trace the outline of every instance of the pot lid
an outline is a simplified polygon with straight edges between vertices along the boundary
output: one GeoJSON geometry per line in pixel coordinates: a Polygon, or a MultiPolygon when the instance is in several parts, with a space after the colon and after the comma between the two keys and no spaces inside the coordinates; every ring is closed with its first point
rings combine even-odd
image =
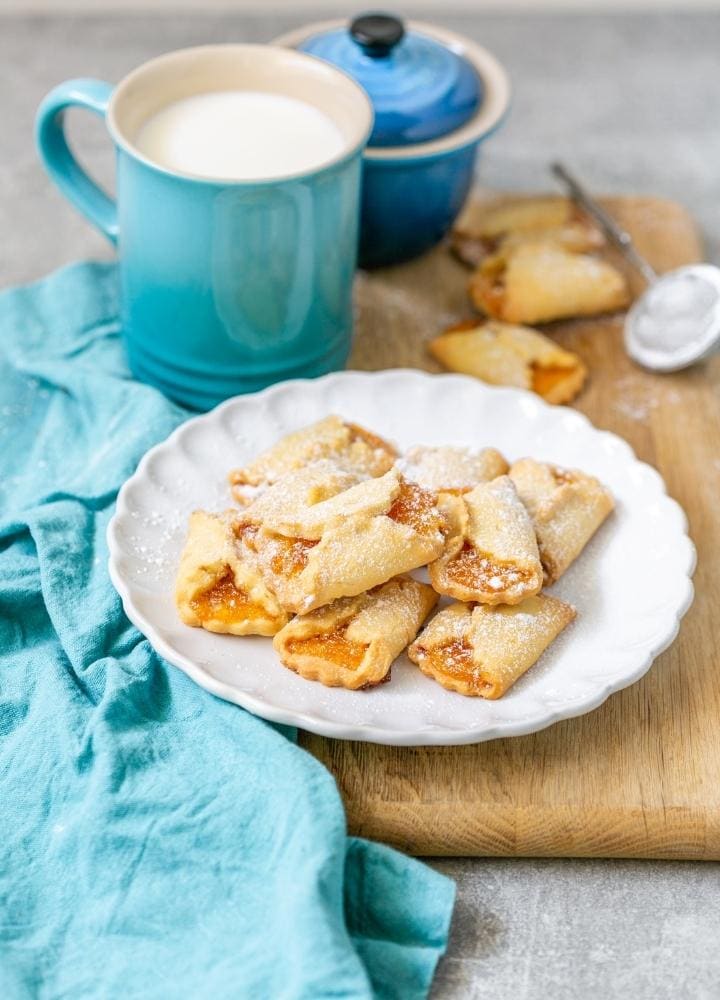
{"type": "Polygon", "coordinates": [[[439,41],[417,31],[407,32],[402,21],[388,14],[370,13],[358,16],[347,26],[321,32],[302,41],[298,46],[300,50],[328,61],[346,72],[365,88],[374,106],[375,122],[369,145],[377,147],[406,145],[428,141],[443,136],[465,124],[477,111],[483,99],[482,81],[469,61],[439,41]]]}

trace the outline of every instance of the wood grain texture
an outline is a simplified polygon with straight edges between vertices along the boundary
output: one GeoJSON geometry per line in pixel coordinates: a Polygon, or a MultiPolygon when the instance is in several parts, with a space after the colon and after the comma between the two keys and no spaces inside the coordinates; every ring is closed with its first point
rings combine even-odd
{"type": "MultiPolygon", "coordinates": [[[[302,744],[330,768],[338,780],[352,833],[388,842],[417,855],[585,856],[720,859],[720,517],[720,361],[716,359],[683,373],[661,376],[642,372],[631,363],[621,347],[621,318],[557,324],[548,331],[585,360],[590,372],[589,384],[575,405],[597,425],[625,437],[640,458],[658,467],[670,492],[685,508],[700,558],[695,576],[696,598],[677,639],[640,682],[610,697],[600,708],[580,718],[563,721],[537,734],[465,747],[439,748],[400,748],[336,741],[304,734],[302,744]]],[[[352,366],[373,369],[399,365],[438,370],[423,345],[445,325],[470,313],[465,292],[467,273],[443,247],[417,262],[360,277],[358,289],[358,334],[352,366]]],[[[675,203],[646,198],[608,199],[606,204],[632,232],[640,248],[660,271],[701,258],[701,246],[691,218],[675,203]]]]}

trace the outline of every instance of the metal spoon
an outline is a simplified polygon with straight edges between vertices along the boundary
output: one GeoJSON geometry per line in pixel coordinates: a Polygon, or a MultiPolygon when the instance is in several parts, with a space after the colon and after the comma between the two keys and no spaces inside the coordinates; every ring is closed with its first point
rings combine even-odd
{"type": "Polygon", "coordinates": [[[642,275],[649,286],[627,313],[624,329],[625,346],[631,358],[644,367],[655,371],[670,372],[685,368],[720,349],[720,268],[709,264],[693,264],[659,275],[639,253],[633,244],[632,239],[587,192],[561,163],[553,163],[550,170],[566,187],[571,197],[596,221],[607,237],[642,275]]]}

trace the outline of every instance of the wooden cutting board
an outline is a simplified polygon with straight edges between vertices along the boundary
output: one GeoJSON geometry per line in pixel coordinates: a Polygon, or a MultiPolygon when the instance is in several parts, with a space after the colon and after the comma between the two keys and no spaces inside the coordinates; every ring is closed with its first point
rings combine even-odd
{"type": "MultiPolygon", "coordinates": [[[[720,378],[720,362],[716,359],[682,373],[663,376],[647,374],[630,363],[621,346],[621,318],[557,324],[549,332],[585,359],[591,381],[575,405],[597,425],[623,436],[641,458],[659,468],[671,493],[685,508],[699,553],[695,602],[682,624],[680,635],[640,682],[610,697],[600,708],[580,718],[559,723],[535,735],[455,748],[401,748],[335,741],[303,733],[302,744],[331,769],[338,780],[352,833],[384,841],[417,855],[585,856],[720,859],[720,378]]],[[[358,335],[351,367],[371,369],[405,366],[439,370],[426,354],[423,343],[445,325],[470,314],[465,291],[467,273],[442,247],[417,262],[359,277],[358,288],[358,335]]],[[[639,247],[660,271],[702,258],[695,224],[678,204],[649,198],[607,199],[606,204],[632,233],[639,247]]]]}

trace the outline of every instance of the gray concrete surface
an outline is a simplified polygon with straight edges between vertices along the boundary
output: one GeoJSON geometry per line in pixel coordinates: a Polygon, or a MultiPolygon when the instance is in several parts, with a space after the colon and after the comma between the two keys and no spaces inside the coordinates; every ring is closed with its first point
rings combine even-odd
{"type": "Polygon", "coordinates": [[[433,862],[434,867],[458,881],[458,895],[449,950],[437,970],[432,1000],[638,1000],[716,1000],[720,995],[720,865],[683,862],[653,862],[535,859],[459,859],[433,862]]]}
{"type": "MultiPolygon", "coordinates": [[[[550,187],[545,167],[550,157],[566,158],[598,191],[650,192],[683,200],[702,222],[711,258],[720,259],[720,15],[504,15],[444,17],[440,3],[436,15],[422,15],[460,30],[490,47],[507,64],[515,84],[515,102],[508,124],[488,145],[480,167],[483,184],[525,190],[550,187]]],[[[459,896],[450,949],[439,970],[434,989],[434,1000],[546,1000],[629,998],[633,1000],[709,1000],[720,997],[720,865],[665,863],[475,859],[434,862],[437,868],[458,880],[459,896]]],[[[32,118],[39,100],[53,84],[71,76],[96,76],[114,81],[149,56],[177,47],[211,41],[262,40],[310,19],[298,4],[297,13],[249,18],[238,15],[0,18],[0,286],[37,278],[58,265],[86,256],[110,256],[109,248],[51,187],[37,161],[32,142],[32,118]]],[[[109,185],[112,181],[112,154],[100,122],[76,117],[71,130],[85,160],[109,185]]]]}

